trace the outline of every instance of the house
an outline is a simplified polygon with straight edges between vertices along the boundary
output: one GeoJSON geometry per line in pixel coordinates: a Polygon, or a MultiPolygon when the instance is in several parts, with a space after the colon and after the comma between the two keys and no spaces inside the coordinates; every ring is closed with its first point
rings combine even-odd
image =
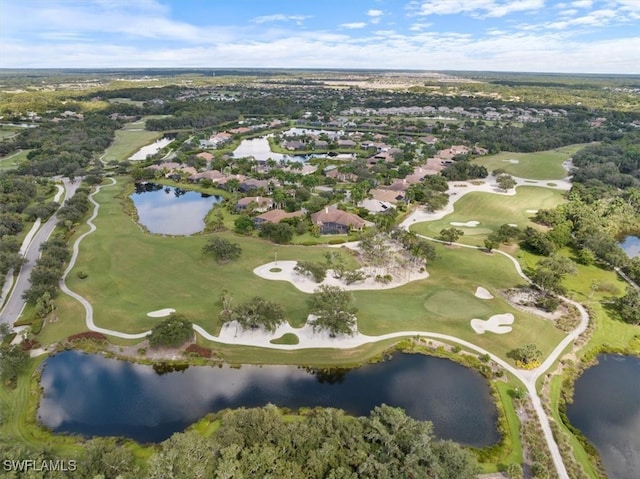
{"type": "Polygon", "coordinates": [[[349,173],[341,172],[336,168],[327,171],[325,168],[325,177],[332,178],[338,181],[345,182],[353,182],[357,181],[358,177],[353,173],[349,173]]]}
{"type": "Polygon", "coordinates": [[[204,159],[207,163],[211,162],[213,159],[214,158],[212,154],[208,152],[201,152],[196,155],[196,157],[204,159]]]}
{"type": "Polygon", "coordinates": [[[220,171],[216,170],[211,170],[197,173],[189,177],[188,181],[193,183],[197,183],[204,179],[208,179],[216,183],[226,177],[220,171]]]}
{"type": "Polygon", "coordinates": [[[341,139],[337,141],[337,144],[339,148],[354,148],[357,146],[356,142],[348,139],[341,139]]]}
{"type": "Polygon", "coordinates": [[[362,230],[365,224],[364,220],[358,216],[335,208],[327,207],[311,215],[312,224],[319,226],[322,234],[345,234],[352,230],[362,230]]]}
{"type": "Polygon", "coordinates": [[[241,182],[239,189],[240,192],[245,193],[261,188],[268,189],[270,183],[266,180],[261,180],[250,178],[241,182]]]}
{"type": "Polygon", "coordinates": [[[263,224],[267,222],[274,223],[278,223],[284,219],[304,216],[304,211],[287,212],[281,209],[272,209],[261,214],[253,218],[254,225],[258,228],[263,224]]]}
{"type": "Polygon", "coordinates": [[[406,192],[408,189],[410,185],[405,179],[395,179],[391,185],[389,185],[382,186],[379,188],[383,189],[396,192],[406,192]]]}
{"type": "Polygon", "coordinates": [[[373,199],[382,202],[388,203],[393,205],[405,199],[405,193],[402,191],[398,191],[379,189],[373,189],[368,193],[373,199]]]}
{"type": "Polygon", "coordinates": [[[242,198],[236,203],[235,208],[238,211],[248,211],[265,212],[272,208],[273,208],[273,199],[266,197],[259,197],[250,196],[242,198]]]}
{"type": "Polygon", "coordinates": [[[382,213],[390,209],[394,208],[393,204],[387,202],[374,199],[366,199],[357,204],[358,206],[367,210],[371,213],[382,213]]]}
{"type": "Polygon", "coordinates": [[[430,135],[428,135],[418,138],[418,140],[426,144],[430,145],[434,145],[437,143],[438,139],[434,136],[430,135]]]}
{"type": "Polygon", "coordinates": [[[284,148],[290,151],[304,150],[308,147],[302,142],[297,140],[290,140],[282,142],[282,145],[284,148]]]}

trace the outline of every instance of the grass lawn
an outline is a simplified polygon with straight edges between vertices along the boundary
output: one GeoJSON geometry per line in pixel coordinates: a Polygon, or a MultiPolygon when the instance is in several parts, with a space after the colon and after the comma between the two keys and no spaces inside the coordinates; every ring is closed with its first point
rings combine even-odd
{"type": "Polygon", "coordinates": [[[17,167],[21,163],[27,160],[27,155],[32,150],[20,150],[19,152],[15,152],[0,158],[0,171],[13,169],[17,167]]]}
{"type": "Polygon", "coordinates": [[[436,245],[438,258],[427,266],[430,275],[428,279],[411,283],[403,287],[390,290],[354,292],[358,307],[359,329],[363,334],[377,335],[400,330],[420,330],[450,334],[474,343],[503,357],[512,349],[530,342],[536,343],[546,356],[565,335],[550,322],[522,312],[513,308],[504,300],[495,294],[495,290],[523,284],[523,280],[517,275],[511,262],[500,254],[488,255],[480,251],[436,245]],[[500,335],[489,333],[478,335],[471,328],[469,323],[472,318],[487,319],[493,314],[512,313],[516,318],[511,333],[500,335]],[[483,300],[475,297],[474,292],[479,285],[494,292],[495,299],[483,300]]]}
{"type": "Polygon", "coordinates": [[[475,159],[474,162],[484,166],[490,171],[497,169],[503,169],[509,174],[523,178],[528,178],[540,180],[550,180],[564,178],[567,174],[566,170],[562,167],[562,163],[588,144],[576,144],[550,150],[532,153],[524,153],[502,152],[498,154],[485,156],[475,159]],[[509,162],[509,160],[517,160],[518,163],[509,162]]]}
{"type": "Polygon", "coordinates": [[[118,162],[127,160],[128,158],[142,147],[154,142],[154,141],[162,136],[162,132],[144,130],[144,125],[142,122],[136,125],[136,129],[129,129],[126,127],[115,132],[115,138],[113,142],[105,152],[104,162],[118,162]]]}
{"type": "Polygon", "coordinates": [[[474,245],[482,245],[484,240],[491,232],[496,231],[502,224],[514,224],[521,228],[528,226],[537,226],[530,219],[535,214],[527,212],[527,210],[549,209],[554,208],[565,201],[563,192],[546,188],[529,186],[521,186],[516,189],[516,196],[505,196],[482,192],[472,192],[459,199],[454,206],[454,212],[439,220],[419,223],[411,226],[411,231],[431,237],[438,237],[441,230],[452,227],[451,222],[465,223],[469,221],[479,221],[479,225],[475,227],[455,227],[464,231],[464,235],[457,242],[474,245]]]}
{"type": "MultiPolygon", "coordinates": [[[[231,291],[235,305],[257,295],[275,300],[285,307],[287,318],[292,325],[301,326],[307,317],[307,296],[288,283],[261,279],[251,273],[254,267],[273,260],[277,251],[279,260],[299,260],[322,261],[326,247],[279,246],[256,238],[238,236],[228,232],[221,235],[241,245],[244,252],[238,261],[221,265],[200,253],[210,234],[187,237],[164,237],[145,233],[123,212],[120,199],[116,197],[124,188],[123,179],[115,186],[107,187],[95,196],[101,205],[99,217],[94,221],[98,229],[81,243],[79,260],[68,278],[69,287],[86,297],[93,304],[95,323],[100,326],[133,333],[151,329],[159,320],[145,316],[147,312],[172,307],[214,334],[219,331],[220,294],[225,289],[231,291]],[[76,274],[80,269],[88,274],[87,279],[79,279],[76,274]]],[[[481,300],[474,296],[475,288],[480,285],[491,290],[522,284],[511,263],[503,256],[486,254],[480,251],[437,245],[438,258],[428,266],[431,277],[389,291],[354,291],[361,333],[375,335],[401,330],[422,330],[446,333],[471,341],[504,357],[507,351],[534,341],[546,355],[563,336],[551,323],[511,308],[503,299],[481,300]],[[516,317],[513,332],[505,335],[475,335],[468,322],[473,318],[487,319],[494,314],[510,312],[516,317]]],[[[61,295],[58,301],[58,322],[45,325],[41,342],[65,337],[84,328],[83,311],[76,303],[61,295]]],[[[259,361],[282,361],[289,357],[295,362],[324,362],[340,356],[344,359],[357,352],[301,353],[266,351],[261,350],[259,361]]],[[[231,362],[240,358],[251,361],[251,348],[216,346],[231,362]]],[[[347,267],[355,267],[355,260],[345,253],[347,267]]]]}

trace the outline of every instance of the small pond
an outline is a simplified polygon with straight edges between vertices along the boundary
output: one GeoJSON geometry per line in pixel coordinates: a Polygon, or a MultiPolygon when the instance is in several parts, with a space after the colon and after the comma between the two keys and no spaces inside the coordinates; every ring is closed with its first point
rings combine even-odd
{"type": "Polygon", "coordinates": [[[630,235],[625,237],[623,241],[618,244],[625,252],[630,258],[636,257],[640,256],[640,237],[630,235]]]}
{"type": "Polygon", "coordinates": [[[131,156],[129,158],[130,161],[141,161],[146,160],[149,155],[154,155],[163,148],[168,145],[173,141],[172,138],[164,137],[159,139],[153,143],[143,147],[131,156]]]}
{"type": "Polygon", "coordinates": [[[274,160],[277,162],[305,162],[309,159],[316,156],[325,156],[323,155],[311,155],[305,156],[284,154],[273,152],[270,147],[267,137],[258,137],[260,138],[246,139],[242,140],[238,147],[233,152],[233,157],[238,158],[253,156],[257,162],[264,162],[270,159],[274,160]]]}
{"type": "Polygon", "coordinates": [[[403,408],[415,419],[433,421],[435,434],[439,437],[478,447],[490,445],[498,441],[499,435],[496,429],[497,415],[486,380],[477,372],[449,360],[414,354],[395,354],[391,360],[354,369],[321,374],[294,366],[261,366],[245,365],[240,368],[196,366],[160,375],[151,367],[68,350],[47,359],[41,377],[43,393],[38,412],[39,421],[56,431],[91,436],[124,436],[143,442],[158,442],[185,428],[208,413],[230,408],[263,406],[269,403],[293,409],[318,406],[341,408],[355,415],[367,415],[374,407],[383,403],[403,408]]]}
{"type": "Polygon", "coordinates": [[[598,356],[599,363],[585,371],[575,383],[574,402],[567,406],[567,415],[571,424],[580,429],[583,433],[596,447],[603,461],[609,479],[640,479],[640,358],[608,354],[598,356]]]}
{"type": "Polygon", "coordinates": [[[139,223],[143,225],[152,233],[170,235],[190,235],[203,230],[205,225],[204,218],[213,205],[222,201],[222,197],[150,183],[141,183],[136,185],[135,193],[130,196],[138,213],[139,223]]]}

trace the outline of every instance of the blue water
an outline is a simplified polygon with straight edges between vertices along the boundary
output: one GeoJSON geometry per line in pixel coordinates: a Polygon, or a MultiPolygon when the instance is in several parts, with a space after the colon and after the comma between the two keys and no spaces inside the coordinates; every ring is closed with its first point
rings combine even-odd
{"type": "Polygon", "coordinates": [[[151,183],[137,185],[135,193],[130,196],[134,203],[139,217],[139,223],[143,225],[152,233],[171,235],[190,235],[201,231],[205,228],[204,218],[213,205],[222,201],[222,197],[203,194],[198,192],[182,190],[178,188],[168,187],[151,183]]]}
{"type": "Polygon", "coordinates": [[[230,408],[263,406],[269,403],[293,409],[318,406],[341,408],[355,415],[367,415],[374,407],[383,403],[403,408],[415,419],[433,421],[436,436],[479,447],[490,445],[498,441],[499,435],[496,429],[497,415],[486,380],[477,372],[448,360],[420,355],[397,354],[390,360],[353,369],[321,374],[294,366],[190,367],[186,370],[157,375],[151,367],[67,350],[46,360],[41,380],[44,393],[39,406],[38,417],[42,423],[57,432],[75,433],[88,436],[124,436],[143,442],[158,442],[183,429],[208,413],[230,408]]]}
{"type": "Polygon", "coordinates": [[[624,240],[619,244],[620,246],[630,258],[636,257],[640,256],[640,237],[629,235],[631,236],[626,236],[624,240]]]}
{"type": "Polygon", "coordinates": [[[571,423],[582,431],[589,441],[595,445],[603,461],[609,479],[640,479],[640,358],[630,356],[608,355],[600,355],[598,364],[586,370],[575,383],[574,402],[567,406],[567,415],[571,423]]]}

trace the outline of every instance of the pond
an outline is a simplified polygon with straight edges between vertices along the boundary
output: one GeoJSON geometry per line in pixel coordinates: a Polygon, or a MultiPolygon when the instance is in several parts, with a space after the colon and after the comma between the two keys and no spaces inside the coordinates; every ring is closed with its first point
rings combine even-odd
{"type": "Polygon", "coordinates": [[[316,156],[324,156],[322,155],[310,155],[308,156],[290,155],[273,152],[270,147],[267,137],[258,137],[260,138],[246,139],[242,140],[238,147],[233,152],[233,157],[238,158],[253,156],[258,162],[264,162],[269,159],[273,159],[277,162],[306,162],[310,158],[316,156]]]}
{"type": "Polygon", "coordinates": [[[625,252],[630,258],[636,257],[640,256],[640,237],[630,235],[625,237],[623,241],[618,244],[625,252]]]}
{"type": "Polygon", "coordinates": [[[66,350],[46,360],[41,378],[43,393],[38,412],[38,419],[56,432],[75,433],[88,436],[124,436],[143,442],[158,442],[183,429],[207,414],[229,408],[264,406],[269,403],[294,409],[319,406],[341,408],[354,415],[367,415],[374,407],[383,403],[404,408],[415,419],[433,421],[435,434],[439,437],[478,447],[490,445],[498,441],[497,415],[486,380],[477,372],[449,360],[414,354],[395,354],[391,360],[350,370],[331,371],[325,374],[293,366],[261,366],[245,365],[240,368],[194,366],[182,371],[158,375],[152,367],[66,350]]]}
{"type": "Polygon", "coordinates": [[[158,234],[173,235],[190,235],[203,230],[205,226],[204,218],[213,205],[222,201],[222,197],[150,183],[141,183],[136,185],[135,193],[130,196],[138,213],[139,223],[145,226],[149,232],[158,234]]]}
{"type": "Polygon", "coordinates": [[[608,354],[598,356],[599,363],[587,369],[575,383],[574,402],[567,406],[567,416],[572,425],[580,429],[583,433],[596,447],[603,461],[609,479],[636,479],[640,477],[640,358],[608,354]]]}
{"type": "Polygon", "coordinates": [[[173,140],[167,137],[164,137],[160,139],[149,145],[143,147],[131,156],[129,158],[130,161],[139,161],[146,160],[148,155],[153,155],[172,142],[173,140]]]}

